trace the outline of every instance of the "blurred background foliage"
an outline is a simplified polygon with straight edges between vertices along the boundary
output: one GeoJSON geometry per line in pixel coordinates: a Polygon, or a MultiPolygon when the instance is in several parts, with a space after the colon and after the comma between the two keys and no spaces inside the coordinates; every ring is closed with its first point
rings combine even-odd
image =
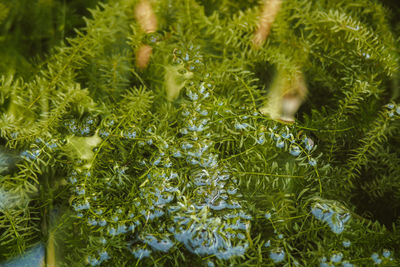
{"type": "Polygon", "coordinates": [[[25,78],[29,78],[37,72],[39,64],[43,63],[53,47],[64,43],[66,38],[74,37],[76,34],[74,29],[80,28],[85,25],[83,17],[90,15],[88,8],[94,8],[99,1],[97,0],[80,1],[58,0],[18,0],[14,1],[2,0],[0,4],[0,72],[4,74],[16,74],[25,78]]]}

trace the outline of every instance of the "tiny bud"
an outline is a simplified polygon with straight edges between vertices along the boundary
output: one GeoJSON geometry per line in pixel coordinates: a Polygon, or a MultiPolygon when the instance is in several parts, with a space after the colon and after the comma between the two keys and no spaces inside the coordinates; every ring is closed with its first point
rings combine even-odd
{"type": "Polygon", "coordinates": [[[137,19],[138,23],[144,32],[148,33],[155,32],[157,28],[157,19],[149,1],[143,0],[138,3],[134,11],[136,19],[137,19]]]}
{"type": "Polygon", "coordinates": [[[136,65],[141,69],[142,69],[146,68],[149,62],[151,54],[152,54],[152,47],[148,45],[141,45],[136,52],[136,65]]]}

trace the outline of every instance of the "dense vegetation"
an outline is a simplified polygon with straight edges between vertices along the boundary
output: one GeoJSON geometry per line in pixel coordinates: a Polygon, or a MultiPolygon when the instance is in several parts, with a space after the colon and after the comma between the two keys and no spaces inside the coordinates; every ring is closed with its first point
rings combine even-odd
{"type": "Polygon", "coordinates": [[[396,1],[360,0],[284,0],[265,44],[256,50],[251,42],[256,26],[261,2],[254,0],[241,1],[219,0],[158,0],[152,2],[158,21],[158,30],[152,33],[145,33],[134,16],[135,0],[84,1],[46,0],[0,1],[0,261],[7,261],[32,248],[37,253],[45,253],[45,262],[65,266],[341,266],[400,266],[400,137],[399,70],[400,8],[396,1]],[[296,115],[296,123],[288,124],[274,120],[258,112],[268,98],[268,92],[276,79],[291,79],[299,72],[304,73],[309,95],[296,115]],[[152,47],[151,61],[146,68],[137,67],[137,51],[144,44],[152,47]]]}

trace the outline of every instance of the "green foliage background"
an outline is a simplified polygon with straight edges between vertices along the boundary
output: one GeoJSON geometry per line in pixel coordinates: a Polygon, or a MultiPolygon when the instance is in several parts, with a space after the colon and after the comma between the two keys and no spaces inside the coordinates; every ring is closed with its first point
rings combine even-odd
{"type": "Polygon", "coordinates": [[[38,0],[4,1],[0,2],[0,112],[0,260],[8,260],[40,242],[47,244],[51,232],[54,236],[58,266],[86,266],[106,251],[109,257],[103,260],[103,266],[212,266],[293,266],[344,265],[345,261],[356,266],[374,265],[373,253],[378,253],[383,266],[398,266],[400,241],[400,197],[399,74],[400,8],[396,1],[284,0],[267,42],[258,51],[251,47],[251,39],[256,26],[260,3],[256,1],[200,0],[153,1],[159,24],[157,33],[145,35],[134,20],[133,11],[136,0],[82,1],[38,0]],[[265,100],[277,67],[292,73],[300,67],[306,77],[309,93],[293,125],[285,125],[260,115],[258,111],[265,100]],[[196,253],[195,245],[177,237],[187,229],[198,235],[206,233],[204,247],[216,246],[220,251],[196,253]],[[154,46],[150,65],[143,71],[135,67],[135,51],[143,42],[154,46]],[[152,245],[148,238],[171,241],[173,245],[166,253],[152,245]],[[166,89],[182,87],[180,95],[173,103],[166,100],[166,89]],[[314,214],[317,208],[333,215],[329,224],[314,214]],[[153,252],[142,260],[133,254],[141,249],[153,252]],[[281,262],[274,261],[274,253],[285,255],[281,262]],[[161,196],[173,198],[160,205],[161,196]],[[343,255],[342,262],[336,261],[334,255],[343,255]],[[350,247],[343,246],[342,241],[351,241],[350,247]],[[119,226],[122,233],[112,234],[119,226]],[[106,226],[98,225],[104,219],[106,226]]]}

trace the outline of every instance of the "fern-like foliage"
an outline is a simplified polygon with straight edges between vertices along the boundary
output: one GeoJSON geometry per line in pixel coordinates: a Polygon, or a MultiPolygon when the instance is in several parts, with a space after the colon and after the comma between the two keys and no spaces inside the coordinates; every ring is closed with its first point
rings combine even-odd
{"type": "Polygon", "coordinates": [[[399,127],[400,107],[398,99],[399,24],[386,16],[400,14],[399,9],[388,8],[376,0],[349,1],[345,0],[323,1],[284,0],[265,44],[257,49],[251,43],[261,9],[258,1],[168,0],[150,1],[158,19],[158,30],[147,35],[134,18],[135,0],[116,0],[104,1],[88,11],[98,1],[34,1],[34,8],[20,13],[25,0],[11,2],[0,1],[1,54],[9,54],[0,65],[0,247],[0,260],[8,261],[32,247],[46,246],[46,260],[64,266],[279,266],[398,266],[400,241],[399,222],[399,127]],[[260,114],[260,109],[274,84],[274,75],[289,81],[296,78],[301,73],[305,78],[309,93],[293,124],[283,124],[260,114]],[[26,15],[35,14],[34,33],[27,44],[34,43],[32,56],[24,45],[12,46],[27,36],[19,23],[26,20],[26,15]],[[144,43],[153,49],[147,69],[136,67],[137,52],[144,43]],[[85,18],[66,14],[87,14],[85,18]]]}

